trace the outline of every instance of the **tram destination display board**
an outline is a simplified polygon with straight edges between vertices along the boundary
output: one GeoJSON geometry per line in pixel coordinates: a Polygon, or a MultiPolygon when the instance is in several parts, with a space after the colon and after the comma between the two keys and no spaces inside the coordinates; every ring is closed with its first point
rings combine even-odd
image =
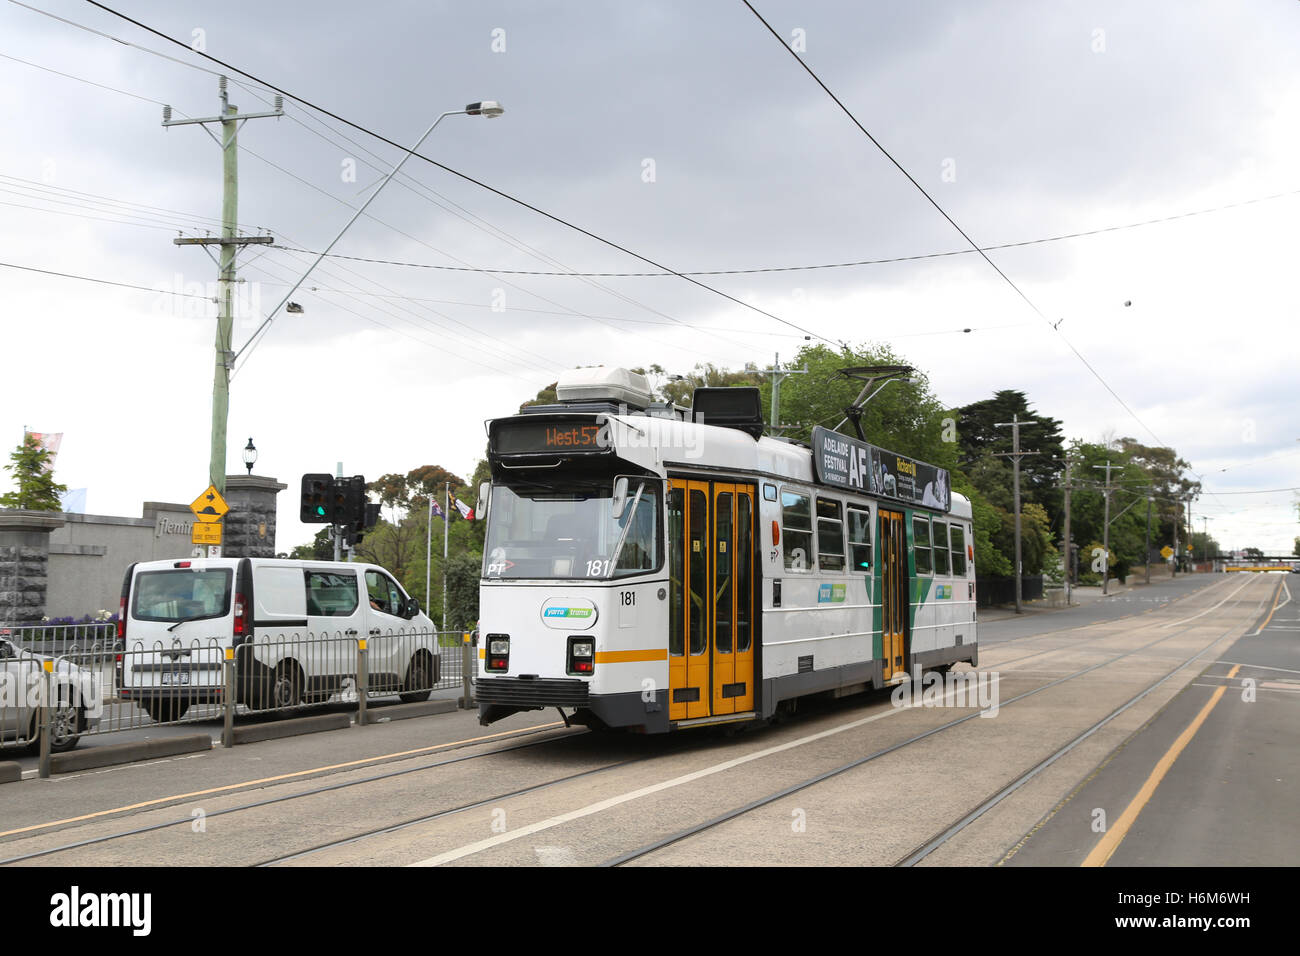
{"type": "Polygon", "coordinates": [[[819,483],[947,511],[952,507],[948,470],[900,455],[820,426],[813,429],[812,442],[814,473],[819,483]]]}
{"type": "Polygon", "coordinates": [[[490,431],[490,450],[496,456],[592,454],[603,453],[610,450],[608,427],[590,417],[579,419],[555,419],[529,420],[509,419],[493,421],[490,431]]]}

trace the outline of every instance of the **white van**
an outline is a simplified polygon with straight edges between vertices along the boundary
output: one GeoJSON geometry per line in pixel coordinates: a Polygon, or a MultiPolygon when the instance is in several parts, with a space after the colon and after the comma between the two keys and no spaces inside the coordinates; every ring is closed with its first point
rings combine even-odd
{"type": "Polygon", "coordinates": [[[385,569],[371,564],[255,558],[198,558],[135,563],[124,574],[119,618],[122,649],[120,698],[140,705],[156,721],[178,720],[192,703],[221,703],[225,690],[223,664],[227,648],[234,648],[237,702],[255,709],[283,708],[323,700],[357,683],[358,641],[367,640],[367,685],[371,692],[394,692],[407,702],[427,700],[440,675],[439,637],[431,621],[385,569]]]}

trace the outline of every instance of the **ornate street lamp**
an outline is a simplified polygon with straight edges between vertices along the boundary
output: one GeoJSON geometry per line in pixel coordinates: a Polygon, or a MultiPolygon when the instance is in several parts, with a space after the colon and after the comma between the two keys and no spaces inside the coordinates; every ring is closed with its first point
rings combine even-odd
{"type": "Polygon", "coordinates": [[[258,456],[257,450],[253,443],[253,439],[250,437],[247,444],[244,448],[242,457],[248,471],[250,477],[252,468],[256,461],[258,456]]]}

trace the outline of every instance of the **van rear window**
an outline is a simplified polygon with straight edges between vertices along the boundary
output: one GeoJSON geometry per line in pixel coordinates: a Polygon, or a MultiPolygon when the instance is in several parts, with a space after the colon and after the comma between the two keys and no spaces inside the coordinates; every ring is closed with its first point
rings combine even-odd
{"type": "Polygon", "coordinates": [[[136,620],[174,622],[226,616],[230,609],[232,570],[228,568],[209,569],[172,569],[143,572],[136,576],[132,606],[132,615],[136,620]]]}

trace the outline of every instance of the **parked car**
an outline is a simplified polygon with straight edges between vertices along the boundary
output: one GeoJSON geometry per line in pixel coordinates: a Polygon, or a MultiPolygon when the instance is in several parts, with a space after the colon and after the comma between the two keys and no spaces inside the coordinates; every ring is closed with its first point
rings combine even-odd
{"type": "Polygon", "coordinates": [[[136,563],[126,570],[121,595],[119,638],[124,646],[119,697],[139,704],[156,722],[179,720],[194,703],[221,703],[225,695],[225,662],[228,653],[235,666],[235,701],[254,709],[277,709],[323,700],[357,683],[359,642],[367,644],[367,685],[370,691],[393,692],[408,702],[427,699],[440,675],[439,637],[431,621],[382,566],[359,563],[258,558],[197,558],[136,563]]]}
{"type": "Polygon", "coordinates": [[[98,724],[103,710],[104,688],[100,687],[92,671],[59,656],[38,654],[18,647],[7,639],[0,638],[0,741],[27,741],[34,750],[39,748],[41,727],[45,662],[52,662],[50,686],[52,699],[50,750],[57,753],[72,750],[78,743],[81,735],[98,724]]]}

